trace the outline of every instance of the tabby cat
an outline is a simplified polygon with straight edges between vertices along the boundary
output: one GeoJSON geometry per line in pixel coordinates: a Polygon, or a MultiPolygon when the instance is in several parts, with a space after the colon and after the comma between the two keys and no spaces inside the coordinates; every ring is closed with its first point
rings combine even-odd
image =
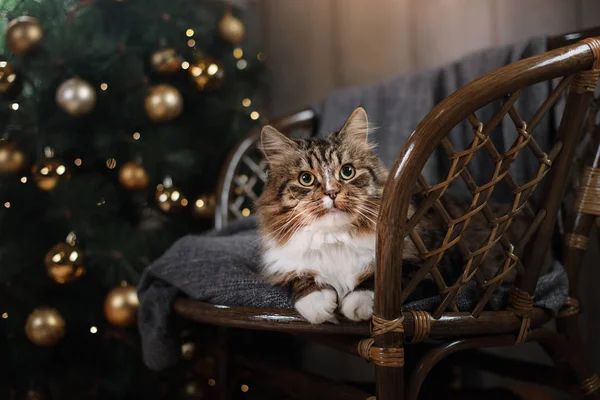
{"type": "Polygon", "coordinates": [[[375,228],[380,199],[387,173],[381,161],[373,152],[373,145],[369,143],[367,113],[359,107],[352,114],[342,129],[324,139],[304,140],[291,140],[270,126],[264,126],[262,133],[262,148],[269,166],[267,184],[257,203],[264,275],[274,284],[291,285],[294,304],[299,313],[310,322],[316,324],[328,321],[335,322],[335,313],[338,308],[345,317],[355,321],[369,319],[373,313],[373,292],[368,284],[373,275],[375,256],[375,228]]]}
{"type": "MultiPolygon", "coordinates": [[[[262,129],[262,149],[268,163],[268,182],[257,203],[257,209],[264,276],[273,284],[291,287],[294,304],[298,312],[311,323],[336,322],[336,310],[352,321],[369,320],[373,313],[373,279],[375,256],[376,224],[380,201],[387,172],[382,162],[374,153],[374,145],[368,141],[369,128],[367,114],[364,109],[358,108],[351,115],[341,130],[321,139],[291,140],[269,125],[262,129]]],[[[445,225],[431,209],[415,227],[428,249],[439,247],[445,233],[445,225]]],[[[411,240],[407,238],[404,247],[404,274],[414,273],[423,262],[411,240]]],[[[476,216],[468,227],[470,239],[478,242],[476,248],[486,241],[489,233],[489,225],[482,216],[476,216]]],[[[457,265],[462,265],[462,256],[453,248],[439,265],[445,274],[450,271],[447,267],[457,260],[457,265]]],[[[506,257],[499,246],[487,256],[495,260],[494,272],[506,257]]],[[[459,279],[460,269],[453,277],[446,274],[445,279],[459,279]]],[[[414,213],[414,206],[410,205],[409,216],[414,213]]],[[[456,207],[452,206],[448,209],[453,214],[456,207]]],[[[488,279],[495,273],[487,271],[488,279]]]]}

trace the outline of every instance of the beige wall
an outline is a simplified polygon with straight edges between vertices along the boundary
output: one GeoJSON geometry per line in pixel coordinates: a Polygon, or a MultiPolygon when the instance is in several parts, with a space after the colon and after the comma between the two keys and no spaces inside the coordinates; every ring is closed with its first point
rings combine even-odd
{"type": "Polygon", "coordinates": [[[600,24],[600,0],[254,0],[247,3],[259,20],[255,22],[256,39],[264,44],[273,76],[271,116],[293,111],[320,99],[333,89],[377,80],[384,77],[436,66],[456,59],[468,52],[521,39],[533,35],[555,34],[600,24]]]}

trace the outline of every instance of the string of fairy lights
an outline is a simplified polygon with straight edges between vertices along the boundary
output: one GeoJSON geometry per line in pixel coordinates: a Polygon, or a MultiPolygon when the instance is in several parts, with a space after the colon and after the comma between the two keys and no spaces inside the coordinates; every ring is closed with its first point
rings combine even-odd
{"type": "MultiPolygon", "coordinates": [[[[6,136],[0,140],[0,174],[20,176],[21,184],[35,184],[40,190],[51,191],[63,180],[69,180],[72,166],[58,158],[51,147],[44,146],[42,160],[30,166],[30,174],[23,173],[28,164],[27,157],[10,138],[6,136]]],[[[193,60],[184,60],[173,48],[158,48],[151,56],[149,62],[155,72],[167,75],[185,71],[198,90],[208,92],[219,89],[225,78],[225,71],[220,61],[204,54],[193,60]]],[[[70,232],[64,241],[57,244],[47,251],[44,262],[48,276],[58,284],[68,284],[77,280],[85,274],[85,255],[79,246],[75,234],[70,232]]],[[[94,110],[99,95],[110,90],[111,82],[102,82],[96,87],[80,77],[74,76],[61,83],[57,90],[55,99],[58,108],[67,115],[75,118],[89,114],[94,110]]],[[[29,314],[25,327],[25,333],[32,343],[41,346],[52,346],[59,342],[65,334],[67,323],[58,310],[41,306],[35,309],[29,314]]],[[[192,205],[194,215],[204,218],[211,217],[215,209],[215,199],[213,195],[202,195],[191,201],[177,188],[171,177],[167,176],[156,187],[155,198],[157,207],[167,214],[192,205]]],[[[136,325],[139,304],[135,287],[125,281],[108,292],[104,304],[104,315],[110,324],[128,329],[136,325]]],[[[34,55],[44,38],[45,32],[38,20],[30,16],[20,16],[10,21],[5,33],[6,45],[16,57],[29,57],[34,55]]],[[[150,87],[144,101],[145,114],[152,122],[163,123],[173,121],[181,115],[184,107],[184,100],[178,89],[168,84],[158,84],[150,87]]],[[[232,14],[229,4],[225,3],[224,14],[218,26],[219,35],[234,47],[232,51],[236,68],[241,71],[249,67],[248,57],[241,45],[245,35],[245,25],[232,14]]],[[[112,170],[118,168],[118,182],[124,188],[133,192],[146,189],[151,182],[150,176],[139,160],[130,160],[120,163],[115,157],[106,158],[105,167],[112,170]]],[[[18,86],[19,74],[7,60],[0,60],[0,95],[12,93],[18,86]]],[[[250,119],[256,121],[262,118],[258,110],[252,108],[254,102],[248,97],[242,97],[237,105],[238,109],[246,113],[250,119]]],[[[189,28],[184,32],[188,47],[196,48],[195,29],[189,28]]],[[[16,113],[24,111],[17,100],[9,104],[9,110],[16,113]]],[[[87,161],[80,156],[72,160],[75,168],[82,167],[87,161]]],[[[136,131],[127,136],[137,142],[142,139],[142,132],[136,131]]],[[[99,327],[95,323],[89,327],[90,334],[99,334],[99,327]]],[[[13,207],[15,200],[0,202],[5,209],[13,207]]],[[[265,60],[264,53],[257,53],[256,60],[260,62],[265,60]]],[[[8,311],[0,312],[0,317],[5,320],[9,318],[8,311]]],[[[242,393],[249,390],[248,385],[241,385],[242,393]]],[[[212,387],[217,383],[211,378],[207,383],[212,387]]],[[[183,355],[190,349],[182,348],[183,355]]],[[[96,205],[104,206],[104,200],[96,205]]]]}

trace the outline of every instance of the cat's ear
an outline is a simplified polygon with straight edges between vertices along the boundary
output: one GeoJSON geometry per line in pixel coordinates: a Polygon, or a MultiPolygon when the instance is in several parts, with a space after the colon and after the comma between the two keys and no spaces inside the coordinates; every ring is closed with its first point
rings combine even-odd
{"type": "Polygon", "coordinates": [[[271,164],[279,162],[284,162],[290,154],[294,152],[297,148],[297,144],[286,136],[270,125],[267,125],[263,127],[261,134],[261,148],[268,162],[271,164]]]}
{"type": "Polygon", "coordinates": [[[339,131],[338,136],[345,141],[350,141],[357,144],[363,144],[368,145],[368,134],[369,130],[368,117],[366,111],[361,107],[357,107],[352,113],[346,122],[343,128],[339,131]]]}

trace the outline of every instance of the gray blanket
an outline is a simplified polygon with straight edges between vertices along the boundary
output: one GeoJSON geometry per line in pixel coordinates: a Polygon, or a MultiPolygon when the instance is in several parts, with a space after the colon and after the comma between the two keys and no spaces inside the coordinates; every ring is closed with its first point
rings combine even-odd
{"type": "MultiPolygon", "coordinates": [[[[174,364],[179,357],[178,335],[173,330],[171,307],[176,296],[182,295],[215,304],[236,306],[292,308],[288,290],[266,285],[257,273],[258,262],[255,220],[251,218],[233,224],[221,232],[214,231],[202,236],[187,236],[178,241],[146,270],[138,287],[140,302],[139,320],[144,361],[152,369],[159,370],[174,364]]],[[[379,154],[387,165],[391,165],[399,149],[421,118],[449,94],[478,76],[512,62],[545,51],[544,39],[536,39],[508,47],[492,49],[471,55],[449,66],[408,76],[391,79],[377,84],[334,92],[322,103],[314,107],[320,117],[319,135],[338,129],[356,106],[361,105],[368,111],[371,121],[381,128],[373,134],[373,139],[379,143],[379,154]]],[[[536,305],[557,312],[567,295],[567,278],[563,268],[556,261],[539,283],[536,294],[536,305]]],[[[524,120],[531,116],[549,93],[550,85],[538,85],[525,91],[517,103],[517,107],[524,120]]],[[[516,160],[514,167],[515,178],[529,177],[538,166],[534,156],[525,153],[516,160]]],[[[555,125],[553,118],[546,118],[535,131],[536,139],[543,149],[552,141],[555,125]]],[[[501,152],[509,148],[514,138],[514,126],[506,121],[495,135],[495,144],[501,152]]],[[[451,134],[452,141],[458,148],[464,148],[471,140],[472,134],[466,125],[459,125],[451,134]]],[[[471,285],[461,292],[456,302],[460,309],[472,309],[476,288],[471,285]]],[[[405,305],[406,310],[430,310],[440,301],[436,296],[417,300],[405,305]]],[[[475,158],[471,171],[476,178],[489,176],[491,167],[488,160],[475,158]]],[[[432,181],[439,177],[442,166],[434,159],[427,167],[425,173],[432,181]]],[[[490,105],[477,114],[482,121],[488,120],[498,105],[490,105]]],[[[497,305],[505,304],[507,295],[506,290],[499,290],[492,301],[497,305]]],[[[498,190],[496,194],[499,201],[510,194],[498,190]]]]}

